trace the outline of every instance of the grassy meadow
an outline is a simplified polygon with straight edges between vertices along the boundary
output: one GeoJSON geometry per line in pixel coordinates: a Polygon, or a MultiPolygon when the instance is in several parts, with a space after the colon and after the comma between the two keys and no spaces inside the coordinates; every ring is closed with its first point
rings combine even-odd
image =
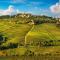
{"type": "MultiPolygon", "coordinates": [[[[60,24],[59,27],[56,23],[56,19],[55,21],[52,17],[51,19],[48,17],[47,16],[48,20],[45,19],[47,18],[43,16],[42,18],[40,17],[37,17],[37,18],[34,16],[30,16],[30,18],[25,17],[23,18],[19,17],[21,16],[17,16],[15,19],[15,17],[7,19],[6,18],[4,19],[0,19],[0,57],[1,55],[0,59],[2,60],[4,60],[4,58],[2,59],[2,57],[6,57],[5,58],[10,56],[10,57],[12,56],[13,57],[17,56],[15,57],[19,57],[18,60],[19,60],[21,56],[22,56],[21,60],[25,58],[26,57],[30,57],[25,59],[28,60],[28,59],[32,60],[35,59],[38,60],[36,59],[41,60],[39,59],[43,60],[45,59],[46,60],[46,59],[53,60],[50,58],[52,58],[56,55],[55,59],[56,58],[60,56],[60,24]],[[42,20],[43,18],[44,17],[45,20],[42,20]],[[38,18],[38,20],[36,19],[38,18]],[[31,58],[32,56],[32,59],[31,58]]],[[[8,60],[10,59],[10,60],[13,58],[8,58],[8,60]]]]}
{"type": "Polygon", "coordinates": [[[7,21],[9,22],[5,21],[0,21],[0,30],[1,34],[2,34],[7,37],[7,41],[1,45],[8,45],[10,43],[24,43],[26,41],[24,41],[26,33],[31,29],[32,25],[26,24],[16,24],[15,22],[7,21]]]}
{"type": "MultiPolygon", "coordinates": [[[[37,39],[39,41],[43,41],[56,40],[54,41],[60,40],[60,28],[55,25],[57,24],[47,23],[43,23],[45,24],[34,25],[30,32],[28,33],[26,37],[27,43],[29,42],[30,44],[30,41],[34,41],[32,42],[36,41],[37,43],[37,39]]],[[[60,44],[58,41],[58,46],[60,44]]]]}

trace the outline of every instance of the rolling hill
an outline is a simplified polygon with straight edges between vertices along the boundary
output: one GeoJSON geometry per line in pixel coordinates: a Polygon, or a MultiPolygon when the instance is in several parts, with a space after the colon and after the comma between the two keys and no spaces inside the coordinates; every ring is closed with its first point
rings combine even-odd
{"type": "Polygon", "coordinates": [[[37,16],[27,15],[26,14],[26,18],[25,15],[21,14],[23,15],[18,15],[10,17],[6,16],[4,17],[5,16],[0,17],[0,56],[22,56],[22,55],[26,56],[26,55],[30,56],[44,54],[42,55],[49,54],[47,55],[52,54],[60,54],[59,49],[60,51],[60,24],[59,27],[56,23],[57,20],[55,18],[44,16],[37,16]],[[25,17],[22,17],[20,16],[24,16],[25,17]],[[32,22],[33,20],[33,24],[32,22]],[[28,19],[27,17],[28,16],[28,19]]]}

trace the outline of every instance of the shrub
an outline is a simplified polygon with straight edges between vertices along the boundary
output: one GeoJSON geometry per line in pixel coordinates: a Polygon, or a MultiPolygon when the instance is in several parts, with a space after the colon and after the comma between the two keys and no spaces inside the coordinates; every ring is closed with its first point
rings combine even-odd
{"type": "Polygon", "coordinates": [[[1,33],[0,34],[0,45],[5,42],[6,42],[8,38],[3,36],[5,35],[1,33]]]}
{"type": "Polygon", "coordinates": [[[25,53],[25,56],[34,56],[34,52],[33,52],[29,50],[28,49],[25,53]]]}
{"type": "Polygon", "coordinates": [[[8,47],[11,48],[17,48],[18,47],[18,43],[10,43],[8,47]]]}
{"type": "Polygon", "coordinates": [[[34,24],[42,24],[44,22],[40,20],[33,20],[34,22],[34,24]]]}

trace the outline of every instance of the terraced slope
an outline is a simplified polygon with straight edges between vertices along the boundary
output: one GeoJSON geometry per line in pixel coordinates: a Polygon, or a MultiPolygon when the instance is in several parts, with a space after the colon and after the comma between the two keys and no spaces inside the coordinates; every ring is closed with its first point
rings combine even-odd
{"type": "Polygon", "coordinates": [[[3,46],[7,45],[6,46],[10,43],[15,43],[24,44],[25,40],[25,36],[27,32],[31,29],[32,25],[26,24],[16,24],[15,22],[5,21],[0,21],[0,33],[4,35],[6,38],[7,36],[7,41],[1,45],[5,45],[3,46]]]}
{"type": "Polygon", "coordinates": [[[60,52],[60,41],[59,43],[60,39],[60,28],[55,25],[56,24],[46,23],[37,25],[33,25],[33,26],[29,24],[17,24],[14,22],[11,23],[6,21],[7,22],[1,21],[0,26],[0,31],[3,35],[4,33],[4,37],[5,36],[8,38],[6,42],[4,43],[2,43],[2,45],[7,46],[10,44],[8,43],[17,43],[21,46],[20,47],[14,48],[16,49],[12,48],[14,49],[9,49],[0,51],[0,55],[4,55],[2,56],[6,55],[4,56],[8,55],[6,56],[19,55],[25,55],[27,51],[27,49],[33,52],[34,52],[35,55],[41,54],[45,54],[48,53],[49,55],[49,53],[53,54],[57,52],[60,53],[59,50],[60,52]],[[38,44],[35,44],[39,42],[43,41],[41,42],[47,41],[51,41],[49,40],[53,40],[53,43],[56,43],[54,44],[59,46],[57,47],[58,46],[46,47],[48,48],[44,47],[39,47],[35,46],[38,44]],[[30,47],[25,48],[27,47],[24,46],[22,46],[20,45],[23,44],[24,45],[24,43],[28,44],[32,44],[28,46],[30,47]]]}
{"type": "Polygon", "coordinates": [[[34,25],[30,32],[27,34],[26,39],[26,43],[30,44],[31,43],[35,43],[41,41],[47,41],[51,40],[56,41],[56,44],[60,45],[60,42],[57,43],[57,40],[60,40],[60,28],[55,25],[57,24],[45,23],[44,24],[36,25],[34,25]]]}

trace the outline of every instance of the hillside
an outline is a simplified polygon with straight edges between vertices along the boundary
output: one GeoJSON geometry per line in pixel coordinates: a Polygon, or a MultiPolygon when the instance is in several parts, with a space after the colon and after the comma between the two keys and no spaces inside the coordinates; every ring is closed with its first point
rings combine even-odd
{"type": "Polygon", "coordinates": [[[29,14],[17,14],[19,15],[9,16],[1,16],[0,19],[0,56],[22,56],[22,55],[26,56],[26,55],[30,56],[44,54],[42,55],[49,54],[47,55],[52,54],[56,54],[54,53],[58,54],[56,53],[57,51],[60,55],[59,49],[60,51],[60,25],[58,25],[56,24],[57,20],[54,18],[46,16],[36,16],[29,14]],[[45,50],[45,51],[42,50],[46,49],[45,50]]]}
{"type": "MultiPolygon", "coordinates": [[[[19,43],[20,42],[23,46],[24,41],[25,43],[24,39],[27,32],[31,29],[32,25],[26,24],[16,24],[15,22],[7,21],[0,21],[0,35],[4,35],[2,36],[3,38],[6,37],[7,38],[6,41],[1,45],[5,45],[4,46],[9,44],[10,43],[19,43]]],[[[1,37],[0,37],[0,38],[1,38],[1,37]]]]}
{"type": "Polygon", "coordinates": [[[50,42],[51,45],[56,45],[60,46],[60,41],[59,43],[60,39],[60,28],[55,25],[57,24],[52,23],[54,24],[50,23],[42,23],[44,24],[34,25],[33,27],[29,33],[27,34],[26,39],[26,44],[39,45],[45,45],[43,43],[47,44],[48,46],[50,42]]]}

